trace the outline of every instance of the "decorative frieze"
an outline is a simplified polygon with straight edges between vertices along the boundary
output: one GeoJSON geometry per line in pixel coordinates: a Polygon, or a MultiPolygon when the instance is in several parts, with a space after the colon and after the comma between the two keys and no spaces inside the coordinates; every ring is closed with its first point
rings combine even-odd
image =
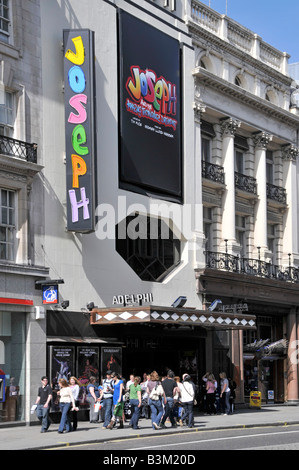
{"type": "Polygon", "coordinates": [[[191,326],[201,326],[205,328],[244,329],[255,329],[256,325],[256,316],[239,311],[234,312],[218,311],[200,310],[185,308],[173,308],[148,306],[143,308],[134,308],[112,309],[95,309],[91,312],[90,323],[93,325],[101,324],[100,325],[120,323],[154,323],[173,324],[191,326]]]}

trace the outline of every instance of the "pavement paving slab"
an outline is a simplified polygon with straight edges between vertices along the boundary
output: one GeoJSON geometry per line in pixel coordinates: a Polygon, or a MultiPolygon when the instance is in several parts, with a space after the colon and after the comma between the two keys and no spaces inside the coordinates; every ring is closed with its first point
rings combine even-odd
{"type": "Polygon", "coordinates": [[[140,437],[151,436],[158,433],[167,434],[190,432],[196,432],[221,429],[278,426],[286,426],[299,424],[299,406],[277,405],[266,405],[261,408],[243,409],[237,410],[231,415],[221,415],[209,416],[202,413],[195,413],[195,419],[194,428],[182,427],[172,428],[170,424],[166,424],[167,428],[159,430],[153,430],[149,419],[140,419],[139,423],[140,429],[134,430],[130,427],[128,420],[124,425],[124,429],[115,429],[111,430],[103,429],[103,423],[90,423],[86,421],[79,421],[77,430],[73,432],[58,434],[58,424],[52,424],[46,433],[40,433],[40,425],[26,425],[10,426],[0,425],[0,450],[38,450],[61,447],[77,444],[99,442],[103,442],[111,440],[136,438],[140,437]]]}

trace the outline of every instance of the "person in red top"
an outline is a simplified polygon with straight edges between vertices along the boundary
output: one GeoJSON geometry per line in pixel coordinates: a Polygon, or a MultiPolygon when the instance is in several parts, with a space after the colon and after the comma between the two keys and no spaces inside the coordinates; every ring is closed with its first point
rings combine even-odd
{"type": "Polygon", "coordinates": [[[216,382],[215,378],[214,378],[213,374],[209,374],[207,378],[206,387],[206,400],[207,412],[209,415],[214,414],[216,414],[215,403],[216,382]]]}

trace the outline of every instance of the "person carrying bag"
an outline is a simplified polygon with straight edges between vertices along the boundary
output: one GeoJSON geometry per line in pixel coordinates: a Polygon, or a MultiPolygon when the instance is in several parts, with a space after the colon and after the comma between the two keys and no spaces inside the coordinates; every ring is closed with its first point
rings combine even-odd
{"type": "Polygon", "coordinates": [[[191,383],[191,377],[187,374],[183,374],[183,382],[179,384],[180,396],[180,400],[184,408],[184,412],[180,420],[180,425],[183,426],[183,421],[188,419],[188,427],[191,428],[193,427],[193,414],[194,400],[195,394],[194,389],[191,383]]]}
{"type": "Polygon", "coordinates": [[[156,430],[161,429],[160,424],[161,419],[163,414],[163,408],[162,399],[164,400],[164,404],[166,404],[166,397],[158,375],[156,371],[153,371],[150,375],[150,380],[148,381],[147,392],[149,396],[149,404],[151,411],[152,428],[156,430]]]}

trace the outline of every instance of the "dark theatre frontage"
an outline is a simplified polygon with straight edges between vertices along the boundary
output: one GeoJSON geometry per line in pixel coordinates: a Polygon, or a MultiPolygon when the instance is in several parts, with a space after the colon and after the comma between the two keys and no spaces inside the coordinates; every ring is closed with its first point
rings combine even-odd
{"type": "MultiPolygon", "coordinates": [[[[157,370],[160,375],[164,375],[169,367],[180,377],[187,371],[192,377],[195,383],[200,384],[200,379],[207,370],[213,370],[215,376],[225,369],[234,379],[242,390],[243,386],[240,382],[240,342],[242,338],[240,331],[255,329],[255,316],[241,311],[229,312],[155,306],[149,306],[114,308],[95,308],[89,313],[47,311],[47,365],[52,384],[56,388],[58,379],[64,374],[68,379],[72,374],[79,378],[82,383],[88,383],[89,376],[94,375],[100,380],[108,368],[119,371],[127,380],[132,373],[142,377],[143,373],[157,370]]],[[[239,399],[242,401],[242,392],[239,399]]]]}

